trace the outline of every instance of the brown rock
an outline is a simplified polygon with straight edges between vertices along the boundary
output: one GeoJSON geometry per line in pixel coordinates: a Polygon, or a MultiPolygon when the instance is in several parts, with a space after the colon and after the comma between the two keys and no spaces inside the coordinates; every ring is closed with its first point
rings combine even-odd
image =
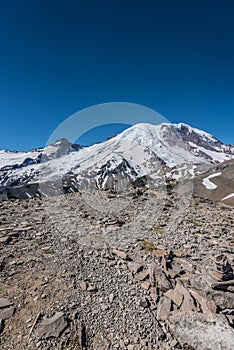
{"type": "Polygon", "coordinates": [[[144,289],[149,290],[150,286],[150,283],[146,281],[142,283],[141,282],[141,287],[144,289]]]}
{"type": "Polygon", "coordinates": [[[183,301],[183,295],[179,292],[179,288],[175,288],[174,290],[172,289],[168,290],[165,294],[166,297],[170,298],[173,302],[175,304],[179,307],[180,307],[183,301]]]}
{"type": "Polygon", "coordinates": [[[212,270],[211,269],[210,274],[217,279],[222,280],[222,273],[219,272],[214,270],[212,270]]]}
{"type": "Polygon", "coordinates": [[[186,252],[177,250],[173,250],[173,254],[177,257],[179,258],[188,256],[190,255],[186,252]]]}
{"type": "Polygon", "coordinates": [[[150,292],[152,293],[156,293],[157,289],[158,288],[154,286],[150,286],[150,292]]]}
{"type": "Polygon", "coordinates": [[[153,251],[153,254],[158,258],[165,257],[163,256],[167,255],[168,252],[165,250],[157,249],[153,251]]]}
{"type": "Polygon", "coordinates": [[[82,281],[80,284],[80,288],[85,291],[86,289],[87,291],[88,286],[86,282],[82,281]]]}
{"type": "Polygon", "coordinates": [[[128,266],[129,270],[135,274],[139,272],[143,269],[143,266],[141,264],[133,262],[128,262],[128,266]]]}
{"type": "Polygon", "coordinates": [[[193,272],[193,268],[192,264],[188,261],[187,261],[184,259],[177,257],[176,256],[173,260],[173,262],[182,266],[183,268],[184,269],[189,272],[193,272]]]}
{"type": "Polygon", "coordinates": [[[158,269],[156,276],[156,285],[164,292],[165,292],[170,289],[171,289],[172,286],[171,283],[164,272],[165,271],[159,270],[158,269]]]}
{"type": "Polygon", "coordinates": [[[113,249],[112,252],[113,254],[124,260],[128,260],[129,258],[127,254],[128,253],[126,253],[123,251],[115,249],[113,249]]]}

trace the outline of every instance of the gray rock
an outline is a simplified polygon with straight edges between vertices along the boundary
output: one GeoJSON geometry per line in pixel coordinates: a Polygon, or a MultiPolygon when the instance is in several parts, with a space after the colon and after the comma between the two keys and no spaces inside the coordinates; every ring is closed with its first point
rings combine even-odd
{"type": "Polygon", "coordinates": [[[146,298],[142,299],[141,299],[139,303],[139,306],[143,308],[146,308],[150,306],[149,300],[146,298]]]}
{"type": "Polygon", "coordinates": [[[229,325],[226,319],[220,315],[208,314],[204,314],[193,312],[176,312],[169,316],[169,326],[171,331],[177,338],[183,346],[188,345],[193,348],[197,350],[208,350],[219,349],[232,350],[234,342],[234,331],[229,325]]]}
{"type": "Polygon", "coordinates": [[[135,279],[139,281],[143,281],[149,277],[149,272],[145,270],[141,271],[136,274],[135,274],[134,278],[135,276],[135,279]]]}
{"type": "Polygon", "coordinates": [[[0,298],[0,308],[4,308],[9,307],[13,305],[13,303],[9,301],[9,300],[4,298],[0,298]]]}
{"type": "Polygon", "coordinates": [[[129,262],[128,265],[129,270],[135,274],[142,270],[143,268],[144,267],[140,264],[135,262],[129,262]]]}
{"type": "Polygon", "coordinates": [[[40,340],[44,339],[53,338],[58,338],[68,326],[68,324],[67,320],[65,320],[64,314],[61,312],[56,312],[54,316],[50,318],[46,318],[41,324],[38,328],[37,335],[40,340]]]}
{"type": "Polygon", "coordinates": [[[9,308],[8,308],[0,310],[0,319],[5,320],[6,320],[13,316],[13,315],[15,311],[15,309],[11,307],[9,308]]]}
{"type": "Polygon", "coordinates": [[[6,245],[11,241],[11,237],[10,236],[6,236],[4,237],[0,237],[0,245],[6,245]]]}
{"type": "Polygon", "coordinates": [[[160,299],[158,304],[157,315],[157,319],[159,320],[163,320],[167,319],[170,313],[171,309],[171,300],[165,296],[161,298],[160,299]]]}

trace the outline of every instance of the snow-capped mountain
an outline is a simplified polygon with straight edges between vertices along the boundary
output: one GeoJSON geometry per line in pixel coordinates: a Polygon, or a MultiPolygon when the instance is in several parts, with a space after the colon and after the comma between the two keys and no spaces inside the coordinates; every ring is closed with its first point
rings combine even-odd
{"type": "Polygon", "coordinates": [[[128,185],[137,179],[146,176],[157,185],[162,183],[171,178],[178,180],[193,177],[205,169],[209,165],[229,160],[234,158],[234,145],[225,145],[210,134],[184,124],[170,124],[164,123],[159,125],[143,124],[137,124],[104,142],[87,147],[82,147],[78,145],[71,145],[65,138],[43,149],[37,149],[27,153],[19,152],[0,151],[0,191],[15,193],[20,190],[25,196],[40,195],[40,190],[38,184],[48,183],[57,184],[62,181],[62,187],[69,191],[75,191],[85,187],[93,186],[99,189],[118,189],[128,185]]]}

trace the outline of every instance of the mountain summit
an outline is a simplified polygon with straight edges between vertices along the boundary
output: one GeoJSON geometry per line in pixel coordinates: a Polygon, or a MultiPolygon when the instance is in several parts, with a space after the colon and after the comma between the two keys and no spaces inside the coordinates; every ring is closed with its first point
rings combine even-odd
{"type": "MultiPolygon", "coordinates": [[[[104,142],[87,147],[70,144],[67,140],[63,139],[43,149],[37,149],[27,153],[18,152],[0,151],[0,184],[2,192],[7,191],[12,193],[12,188],[27,187],[29,190],[31,185],[42,183],[54,182],[62,180],[69,190],[77,191],[81,188],[92,186],[101,190],[120,188],[133,181],[146,175],[156,184],[162,184],[168,179],[182,180],[193,177],[207,169],[210,165],[234,159],[234,145],[225,145],[210,134],[182,123],[176,124],[165,123],[156,125],[140,123],[133,126],[104,142]]],[[[35,191],[25,190],[28,196],[35,195],[35,191]]]]}

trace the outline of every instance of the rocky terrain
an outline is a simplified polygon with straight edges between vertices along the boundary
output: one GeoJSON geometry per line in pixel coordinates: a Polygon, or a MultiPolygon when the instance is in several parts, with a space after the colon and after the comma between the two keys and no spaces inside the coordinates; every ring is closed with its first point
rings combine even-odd
{"type": "Polygon", "coordinates": [[[134,196],[127,198],[123,205],[111,192],[105,194],[103,210],[98,208],[99,198],[95,202],[89,194],[85,197],[78,193],[49,198],[36,198],[11,200],[0,202],[0,349],[5,350],[22,349],[29,350],[42,349],[75,350],[87,349],[98,350],[116,349],[133,350],[155,349],[162,350],[184,349],[205,350],[233,349],[234,339],[234,208],[224,203],[219,203],[193,196],[186,205],[186,211],[179,204],[178,198],[173,192],[149,194],[146,190],[137,188],[134,196]],[[167,225],[174,216],[175,225],[167,225]]]}

